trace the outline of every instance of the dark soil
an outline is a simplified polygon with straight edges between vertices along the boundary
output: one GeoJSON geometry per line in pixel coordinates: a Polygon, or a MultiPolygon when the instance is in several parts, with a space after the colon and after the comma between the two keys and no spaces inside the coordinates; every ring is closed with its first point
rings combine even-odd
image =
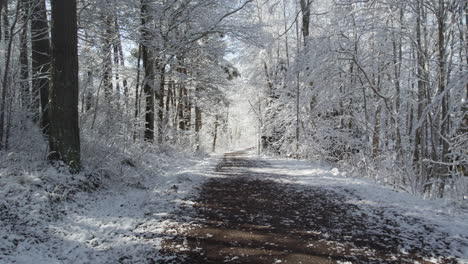
{"type": "MultiPolygon", "coordinates": [[[[402,234],[395,221],[379,216],[378,212],[374,215],[370,216],[360,211],[358,207],[347,203],[342,190],[333,191],[317,187],[306,188],[277,182],[271,179],[277,176],[248,172],[248,168],[269,165],[255,160],[244,157],[242,152],[226,154],[221,163],[217,166],[216,171],[221,177],[212,179],[203,186],[197,198],[193,217],[198,220],[197,225],[191,230],[164,242],[164,249],[161,254],[170,259],[159,263],[196,264],[207,263],[336,263],[340,262],[357,263],[433,263],[425,261],[428,257],[440,257],[440,263],[457,263],[452,259],[444,258],[440,254],[441,250],[430,248],[418,234],[402,234]]],[[[417,219],[407,218],[408,223],[417,223],[417,219]]],[[[189,209],[179,214],[190,214],[189,209]]],[[[427,232],[432,232],[431,227],[426,227],[427,232]]]]}

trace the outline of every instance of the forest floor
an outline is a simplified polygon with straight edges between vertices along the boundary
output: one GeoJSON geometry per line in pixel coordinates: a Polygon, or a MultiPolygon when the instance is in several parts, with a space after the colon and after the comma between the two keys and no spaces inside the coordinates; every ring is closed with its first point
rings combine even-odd
{"type": "Polygon", "coordinates": [[[352,177],[350,170],[335,168],[319,162],[259,157],[247,151],[207,157],[202,155],[196,157],[176,151],[155,151],[145,152],[134,166],[115,158],[115,170],[105,169],[93,188],[89,172],[73,175],[53,167],[33,156],[28,156],[21,153],[2,156],[5,160],[0,163],[0,264],[58,263],[93,264],[129,264],[274,263],[468,263],[468,210],[453,205],[443,200],[427,200],[402,192],[397,192],[374,181],[352,177]],[[27,162],[26,157],[36,162],[27,162]]]}
{"type": "Polygon", "coordinates": [[[247,152],[233,152],[225,155],[213,172],[213,177],[200,186],[198,194],[188,199],[190,206],[184,206],[171,217],[175,219],[190,216],[191,224],[180,229],[176,236],[163,240],[161,257],[164,261],[156,263],[253,263],[257,264],[266,263],[468,263],[468,222],[465,214],[457,215],[443,210],[443,204],[427,201],[373,184],[368,181],[344,177],[338,170],[298,161],[268,159],[249,156],[247,152]]]}
{"type": "MultiPolygon", "coordinates": [[[[121,156],[113,155],[111,162],[103,164],[95,170],[90,166],[80,174],[71,175],[67,169],[54,168],[37,156],[24,154],[37,152],[20,152],[7,155],[0,154],[0,264],[116,264],[120,263],[137,264],[149,264],[158,259],[161,242],[175,233],[169,226],[183,227],[190,224],[189,219],[182,217],[175,219],[170,217],[184,202],[184,197],[192,196],[196,186],[202,185],[207,177],[204,173],[215,166],[219,157],[200,154],[196,157],[193,153],[186,153],[169,148],[164,150],[142,148],[142,153],[135,151],[132,159],[126,158],[123,162],[121,156]]],[[[99,160],[100,156],[96,155],[86,159],[87,164],[91,164],[90,159],[99,160]]]]}

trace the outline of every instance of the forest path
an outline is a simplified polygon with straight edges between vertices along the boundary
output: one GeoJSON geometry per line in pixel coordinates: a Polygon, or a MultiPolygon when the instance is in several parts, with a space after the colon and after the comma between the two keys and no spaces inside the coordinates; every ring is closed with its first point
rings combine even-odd
{"type": "MultiPolygon", "coordinates": [[[[207,263],[361,263],[435,263],[428,260],[439,251],[422,241],[426,234],[406,233],[399,229],[402,222],[406,225],[419,225],[417,219],[398,216],[398,223],[382,214],[370,216],[356,205],[346,202],[346,189],[339,188],[335,190],[329,188],[296,186],[292,183],[286,183],[276,180],[286,176],[255,171],[255,167],[269,167],[268,163],[251,157],[247,157],[245,151],[226,154],[214,172],[220,176],[211,179],[201,187],[199,196],[195,198],[194,213],[195,225],[188,231],[164,242],[162,254],[166,260],[158,263],[207,263]],[[415,243],[408,245],[406,236],[415,243]]],[[[458,263],[453,259],[438,259],[436,263],[458,263]]],[[[432,231],[430,226],[424,226],[423,230],[432,231]]],[[[190,214],[189,210],[179,214],[190,214]]]]}

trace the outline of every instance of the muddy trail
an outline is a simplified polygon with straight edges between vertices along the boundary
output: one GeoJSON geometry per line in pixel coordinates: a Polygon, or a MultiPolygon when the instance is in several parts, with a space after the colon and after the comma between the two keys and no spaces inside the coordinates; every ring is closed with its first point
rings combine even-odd
{"type": "MultiPolygon", "coordinates": [[[[458,263],[454,260],[445,258],[437,253],[444,250],[431,248],[418,234],[406,234],[401,231],[397,223],[391,219],[386,219],[378,214],[370,216],[360,211],[357,206],[345,202],[344,190],[333,190],[316,187],[299,188],[293,184],[280,183],[274,179],[281,176],[250,172],[249,168],[269,166],[263,162],[246,157],[244,152],[225,154],[222,162],[216,167],[216,173],[223,177],[213,178],[201,187],[199,195],[195,200],[194,210],[181,211],[180,214],[193,214],[197,222],[192,229],[164,242],[164,249],[162,253],[167,260],[157,263],[197,264],[202,263],[325,263],[433,263],[425,260],[435,257],[439,257],[439,263],[458,263]]],[[[406,218],[407,224],[417,224],[417,219],[406,218]]],[[[427,232],[433,231],[428,225],[427,232]]]]}

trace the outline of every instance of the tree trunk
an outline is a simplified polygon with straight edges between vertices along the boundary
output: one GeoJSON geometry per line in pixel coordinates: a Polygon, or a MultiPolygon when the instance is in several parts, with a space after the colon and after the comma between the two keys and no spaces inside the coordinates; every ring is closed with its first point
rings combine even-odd
{"type": "Polygon", "coordinates": [[[216,147],[218,134],[219,121],[219,117],[220,116],[216,115],[214,124],[213,139],[212,148],[212,152],[214,152],[216,151],[216,147]]]}
{"type": "Polygon", "coordinates": [[[191,123],[192,115],[191,113],[192,109],[192,102],[189,90],[185,88],[184,91],[184,99],[185,97],[184,104],[184,125],[186,130],[190,130],[192,125],[191,123]]]}
{"type": "MultiPolygon", "coordinates": [[[[122,42],[121,38],[119,22],[117,17],[115,17],[115,30],[116,36],[115,45],[117,45],[117,49],[118,51],[120,64],[121,70],[125,69],[125,62],[123,53],[122,42]]],[[[128,86],[128,83],[126,78],[125,75],[122,78],[122,83],[124,91],[124,95],[127,99],[129,90],[128,86]]]]}
{"type": "Polygon", "coordinates": [[[3,8],[6,4],[6,0],[0,0],[0,42],[3,38],[3,25],[2,20],[3,8]]]}
{"type": "Polygon", "coordinates": [[[112,40],[113,34],[112,21],[113,23],[112,17],[106,15],[104,19],[105,27],[106,28],[105,33],[103,47],[103,65],[104,69],[103,71],[103,75],[104,95],[108,103],[110,103],[112,95],[113,90],[112,69],[112,40]]]}
{"type": "Polygon", "coordinates": [[[50,150],[49,159],[54,160],[60,160],[69,165],[73,172],[78,172],[81,166],[80,159],[80,137],[78,111],[78,86],[79,82],[78,77],[78,50],[77,27],[77,9],[76,0],[70,0],[66,1],[58,0],[51,0],[52,12],[52,84],[50,92],[50,133],[49,142],[50,150]]]}
{"type": "Polygon", "coordinates": [[[50,56],[50,51],[49,28],[47,20],[46,5],[45,0],[38,0],[32,5],[31,28],[32,65],[32,74],[33,78],[32,85],[33,107],[39,109],[39,98],[40,100],[40,109],[41,127],[44,133],[48,136],[50,123],[48,111],[49,95],[50,56]]]}
{"type": "Polygon", "coordinates": [[[178,102],[177,111],[178,122],[179,126],[179,130],[183,131],[187,128],[185,128],[184,111],[184,89],[183,84],[179,84],[178,102]]]}
{"type": "Polygon", "coordinates": [[[151,34],[149,30],[150,17],[149,12],[148,0],[142,0],[141,4],[142,26],[142,35],[143,39],[142,48],[142,58],[145,75],[143,90],[145,94],[146,103],[145,122],[145,140],[149,142],[154,142],[155,101],[155,94],[154,85],[155,81],[154,70],[154,58],[149,44],[151,43],[151,34]]]}
{"type": "Polygon", "coordinates": [[[165,107],[165,113],[166,111],[165,119],[165,123],[167,126],[169,122],[170,104],[171,106],[172,94],[172,81],[173,80],[169,79],[167,87],[167,93],[165,107]]]}
{"type": "Polygon", "coordinates": [[[7,148],[8,144],[8,134],[9,128],[8,123],[5,128],[5,123],[6,117],[5,113],[8,108],[8,104],[7,99],[9,97],[10,83],[10,68],[13,43],[14,38],[11,36],[14,31],[16,24],[18,20],[20,8],[20,2],[17,2],[16,11],[15,17],[11,26],[9,26],[7,6],[4,6],[4,21],[4,27],[6,28],[4,34],[5,42],[7,46],[5,62],[5,68],[2,83],[1,108],[0,106],[0,149],[7,148]],[[4,139],[4,135],[7,135],[5,142],[4,139]]]}
{"type": "MultiPolygon", "coordinates": [[[[202,128],[202,112],[200,107],[199,106],[197,100],[195,103],[195,125],[196,149],[197,151],[200,150],[200,132],[202,128]]],[[[200,90],[200,87],[197,85],[195,89],[196,89],[195,94],[196,98],[198,98],[200,90]]]]}
{"type": "Polygon", "coordinates": [[[137,130],[138,122],[138,118],[140,106],[140,99],[139,95],[140,79],[141,72],[140,68],[142,53],[142,46],[143,45],[139,44],[138,56],[137,63],[137,74],[136,81],[135,94],[134,113],[134,132],[133,136],[134,142],[136,139],[138,134],[137,130]]]}
{"type": "Polygon", "coordinates": [[[2,11],[3,11],[0,15],[2,20],[2,24],[3,28],[0,29],[1,30],[3,31],[3,37],[6,43],[9,40],[10,36],[10,29],[8,15],[8,2],[7,0],[3,0],[3,5],[2,11]]]}
{"type": "Polygon", "coordinates": [[[310,34],[310,28],[309,30],[310,25],[311,7],[311,0],[300,0],[302,17],[302,29],[304,45],[305,46],[307,45],[307,41],[310,34]]]}
{"type": "Polygon", "coordinates": [[[31,104],[30,97],[30,91],[29,78],[30,80],[29,71],[29,63],[28,40],[28,25],[30,9],[29,0],[21,0],[21,20],[23,27],[20,37],[20,53],[19,57],[20,65],[20,87],[21,96],[20,96],[23,109],[27,109],[29,115],[33,116],[35,121],[37,121],[37,115],[29,113],[31,104]]]}
{"type": "Polygon", "coordinates": [[[448,139],[449,131],[449,126],[450,122],[448,114],[448,101],[449,95],[446,91],[446,53],[445,44],[446,16],[447,12],[445,8],[444,0],[439,0],[439,11],[437,16],[438,28],[438,53],[439,75],[439,94],[445,93],[442,100],[441,125],[441,138],[442,150],[441,157],[443,161],[447,161],[447,156],[449,149],[449,144],[446,139],[448,139]]]}
{"type": "Polygon", "coordinates": [[[115,81],[117,98],[120,98],[120,92],[121,94],[120,87],[120,58],[118,41],[117,37],[118,33],[114,30],[117,30],[115,26],[115,19],[114,19],[112,35],[112,39],[113,61],[115,69],[115,81]]]}
{"type": "MultiPolygon", "coordinates": [[[[468,66],[468,3],[466,3],[464,8],[465,18],[466,31],[465,32],[465,49],[466,63],[468,66]]],[[[468,82],[466,85],[466,102],[468,102],[468,82]]]]}
{"type": "Polygon", "coordinates": [[[375,113],[374,124],[373,134],[372,141],[372,156],[373,158],[377,158],[379,154],[380,136],[380,125],[381,113],[381,109],[380,102],[375,113]]]}
{"type": "Polygon", "coordinates": [[[158,143],[162,143],[163,142],[163,138],[164,120],[164,100],[165,80],[165,64],[162,64],[162,61],[159,66],[160,68],[160,82],[159,89],[157,94],[157,98],[159,103],[158,112],[158,143]]]}
{"type": "MultiPolygon", "coordinates": [[[[425,83],[423,78],[425,66],[421,33],[421,26],[422,22],[421,20],[422,16],[421,11],[422,6],[420,0],[417,0],[417,4],[416,11],[417,9],[416,19],[417,17],[416,26],[416,40],[417,48],[416,46],[417,60],[417,96],[418,94],[417,103],[417,110],[416,117],[417,123],[422,117],[422,112],[425,106],[424,103],[424,99],[425,83]]],[[[424,159],[421,154],[422,154],[422,147],[421,149],[423,128],[421,127],[417,127],[415,133],[414,161],[418,163],[420,159],[424,159]]]]}
{"type": "Polygon", "coordinates": [[[86,85],[85,87],[86,91],[84,96],[85,98],[85,103],[82,107],[84,108],[86,112],[90,111],[92,107],[92,101],[93,97],[92,94],[91,89],[93,86],[94,80],[93,71],[89,69],[88,68],[87,75],[86,85]]]}

